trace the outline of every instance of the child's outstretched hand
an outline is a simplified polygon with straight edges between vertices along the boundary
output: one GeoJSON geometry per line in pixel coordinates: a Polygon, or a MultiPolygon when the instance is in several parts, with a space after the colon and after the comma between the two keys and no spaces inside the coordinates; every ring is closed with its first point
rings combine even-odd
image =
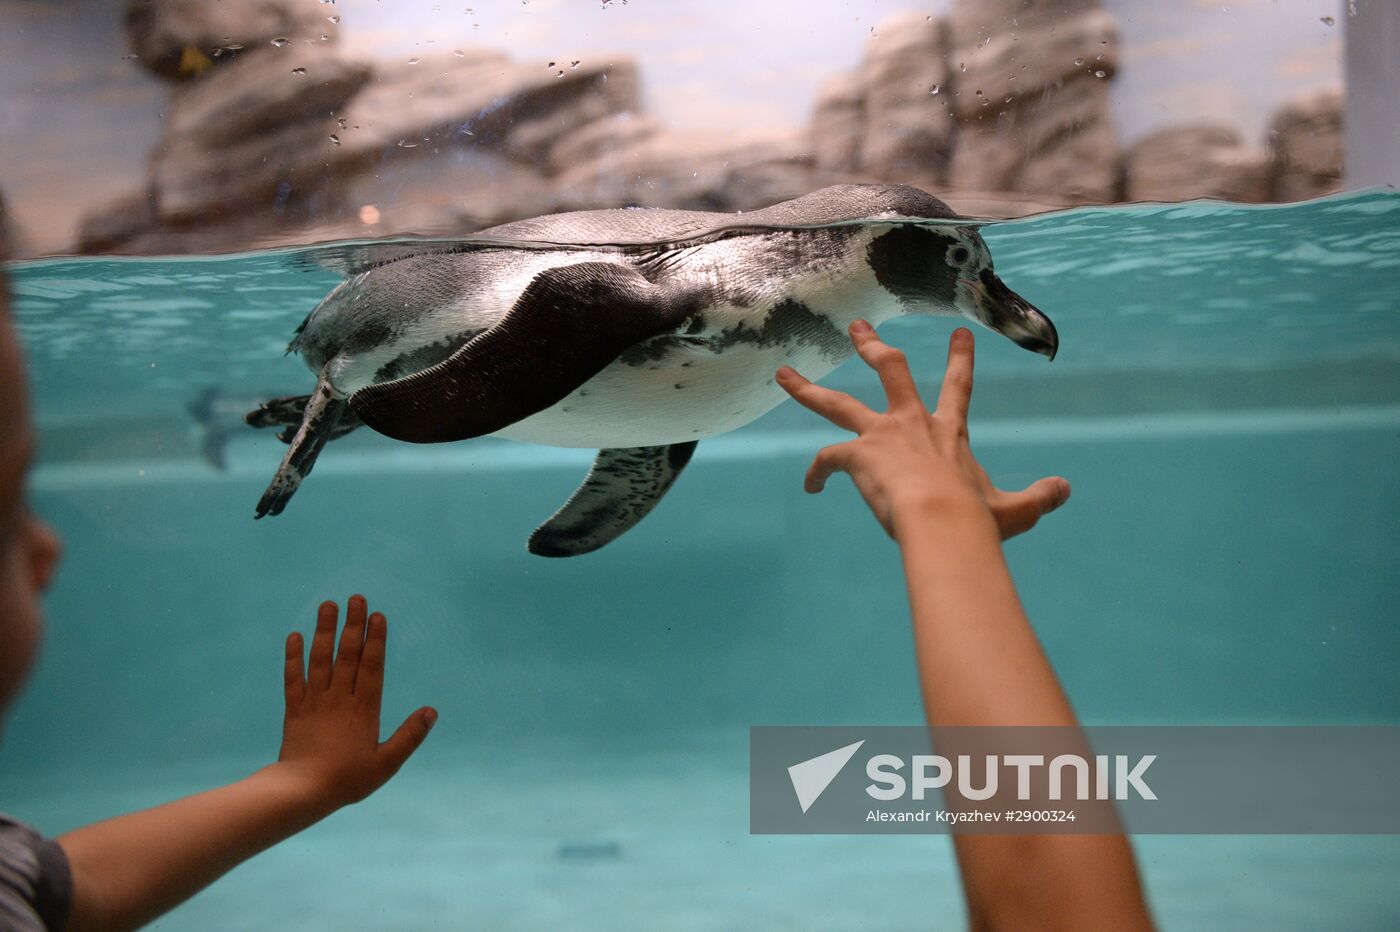
{"type": "Polygon", "coordinates": [[[804,487],[810,493],[820,493],[833,472],[848,472],[873,513],[890,535],[895,537],[900,515],[912,510],[948,507],[986,507],[994,518],[1003,540],[1030,529],[1045,514],[1061,506],[1071,494],[1068,482],[1060,477],[1043,478],[1019,493],[996,489],[970,450],[966,420],[973,382],[974,342],[971,332],[961,327],[951,335],[947,368],[936,411],[930,413],[923,404],[903,352],[882,342],[867,321],[856,321],[849,330],[859,356],[877,372],[890,405],[885,413],[874,412],[852,396],[815,385],[787,366],[778,370],[777,381],[796,401],[840,427],[858,433],[858,438],[820,450],[808,471],[804,487]]]}
{"type": "Polygon", "coordinates": [[[317,799],[332,809],[362,800],[383,785],[421,744],[438,716],[432,708],[424,707],[410,715],[386,742],[379,743],[381,702],[386,645],[386,619],[380,612],[368,615],[365,597],[356,594],[349,599],[345,627],[336,653],[337,604],[327,601],[320,606],[307,669],[303,670],[303,638],[294,631],[286,641],[285,684],[286,708],[279,764],[306,778],[317,799]]]}

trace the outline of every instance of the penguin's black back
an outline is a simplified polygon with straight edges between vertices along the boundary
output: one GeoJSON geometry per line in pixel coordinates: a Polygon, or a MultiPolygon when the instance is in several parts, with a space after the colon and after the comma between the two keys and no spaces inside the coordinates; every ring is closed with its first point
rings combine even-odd
{"type": "Polygon", "coordinates": [[[697,239],[746,228],[813,226],[851,222],[892,214],[923,219],[961,219],[945,203],[919,189],[906,185],[876,184],[845,184],[826,187],[802,196],[750,212],[728,213],[651,208],[624,208],[561,213],[526,219],[493,227],[463,239],[468,242],[474,237],[585,246],[598,245],[652,245],[697,239]]]}
{"type": "Polygon", "coordinates": [[[842,184],[828,187],[754,211],[738,213],[696,211],[660,208],[622,208],[558,213],[506,223],[445,242],[364,244],[317,250],[311,261],[349,276],[410,257],[466,252],[518,243],[548,245],[653,249],[667,245],[772,228],[816,226],[851,222],[892,215],[922,219],[963,220],[942,201],[915,187],[894,184],[842,184]]]}

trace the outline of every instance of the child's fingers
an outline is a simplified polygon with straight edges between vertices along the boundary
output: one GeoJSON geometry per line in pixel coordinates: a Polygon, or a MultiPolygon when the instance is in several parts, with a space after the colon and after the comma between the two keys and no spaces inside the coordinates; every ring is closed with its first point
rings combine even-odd
{"type": "Polygon", "coordinates": [[[348,690],[353,690],[364,641],[367,609],[367,604],[364,596],[355,594],[348,600],[345,626],[341,635],[338,653],[333,671],[332,682],[338,686],[343,686],[348,690]]]}
{"type": "Polygon", "coordinates": [[[915,408],[923,412],[924,407],[904,353],[880,340],[871,325],[864,321],[856,321],[850,328],[852,341],[860,357],[877,373],[889,402],[890,410],[901,410],[915,408]]]}
{"type": "Polygon", "coordinates": [[[366,638],[360,660],[359,669],[355,682],[355,694],[366,704],[377,708],[381,699],[386,652],[387,622],[383,614],[375,612],[368,619],[366,638]]]}
{"type": "Polygon", "coordinates": [[[384,761],[387,771],[385,779],[393,775],[424,741],[437,719],[437,712],[429,707],[422,707],[404,721],[389,739],[379,746],[379,753],[384,761]]]}
{"type": "Polygon", "coordinates": [[[318,610],[317,622],[310,651],[307,678],[307,688],[324,690],[329,686],[331,679],[332,663],[338,614],[338,607],[335,602],[327,601],[321,604],[318,610]]]}
{"type": "Polygon", "coordinates": [[[1070,497],[1070,485],[1065,479],[1058,477],[1048,477],[1039,480],[1020,492],[1001,493],[997,507],[1003,526],[1009,530],[1008,536],[1025,532],[1035,526],[1040,518],[1063,505],[1070,497]]]}
{"type": "Polygon", "coordinates": [[[826,482],[833,473],[847,470],[851,452],[850,443],[826,447],[819,451],[809,468],[804,481],[804,490],[810,494],[817,494],[823,491],[826,482]]]}
{"type": "Polygon", "coordinates": [[[966,328],[957,328],[950,337],[947,366],[936,412],[960,424],[965,424],[973,386],[974,350],[974,340],[971,331],[966,328]]]}
{"type": "Polygon", "coordinates": [[[855,398],[846,394],[821,387],[811,382],[791,368],[784,366],[777,371],[777,383],[801,405],[824,417],[839,427],[858,433],[877,415],[855,398]]]}
{"type": "Polygon", "coordinates": [[[284,689],[287,706],[297,703],[304,697],[305,685],[303,662],[304,645],[302,635],[298,632],[292,632],[286,640],[285,649],[284,678],[284,689]]]}

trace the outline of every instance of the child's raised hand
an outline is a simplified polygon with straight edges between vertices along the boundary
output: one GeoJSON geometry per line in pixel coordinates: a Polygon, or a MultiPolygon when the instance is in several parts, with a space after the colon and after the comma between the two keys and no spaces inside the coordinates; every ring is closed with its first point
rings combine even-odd
{"type": "Polygon", "coordinates": [[[981,506],[992,512],[1003,540],[1032,528],[1044,514],[1062,505],[1070,495],[1069,483],[1060,477],[1043,478],[1019,493],[997,490],[971,452],[968,439],[967,414],[972,388],[974,341],[971,332],[961,327],[950,338],[947,370],[936,410],[931,413],[923,405],[903,352],[882,342],[868,323],[859,320],[851,326],[851,338],[861,358],[877,372],[890,404],[886,413],[874,412],[852,396],[815,385],[787,366],[778,371],[778,382],[796,401],[840,427],[858,433],[858,438],[820,450],[806,475],[805,488],[810,493],[820,493],[832,473],[848,472],[874,514],[891,537],[896,534],[899,515],[910,509],[981,506]]]}
{"type": "Polygon", "coordinates": [[[381,699],[386,645],[386,619],[380,612],[368,615],[365,597],[356,594],[349,599],[345,626],[336,652],[337,605],[329,600],[320,605],[307,668],[303,669],[303,638],[294,631],[286,641],[285,681],[286,711],[279,763],[307,779],[318,800],[333,808],[362,800],[386,782],[421,744],[436,720],[436,711],[426,706],[410,715],[386,742],[379,743],[381,699]]]}

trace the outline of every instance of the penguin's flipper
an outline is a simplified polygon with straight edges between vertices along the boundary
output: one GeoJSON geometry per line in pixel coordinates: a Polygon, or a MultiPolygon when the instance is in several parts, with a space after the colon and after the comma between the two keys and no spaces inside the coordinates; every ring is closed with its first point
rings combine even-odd
{"type": "Polygon", "coordinates": [[[652,510],[674,483],[694,453],[697,440],[664,446],[600,450],[585,480],[560,510],[532,533],[527,546],[532,554],[550,557],[576,556],[594,551],[609,543],[634,526],[652,510]]]}
{"type": "Polygon", "coordinates": [[[612,363],[622,352],[639,342],[675,329],[686,317],[692,304],[673,289],[652,283],[631,267],[617,263],[597,261],[553,268],[536,275],[501,321],[468,342],[442,362],[405,377],[360,388],[348,401],[360,419],[376,431],[398,440],[423,443],[455,441],[493,433],[555,404],[612,363]]]}

